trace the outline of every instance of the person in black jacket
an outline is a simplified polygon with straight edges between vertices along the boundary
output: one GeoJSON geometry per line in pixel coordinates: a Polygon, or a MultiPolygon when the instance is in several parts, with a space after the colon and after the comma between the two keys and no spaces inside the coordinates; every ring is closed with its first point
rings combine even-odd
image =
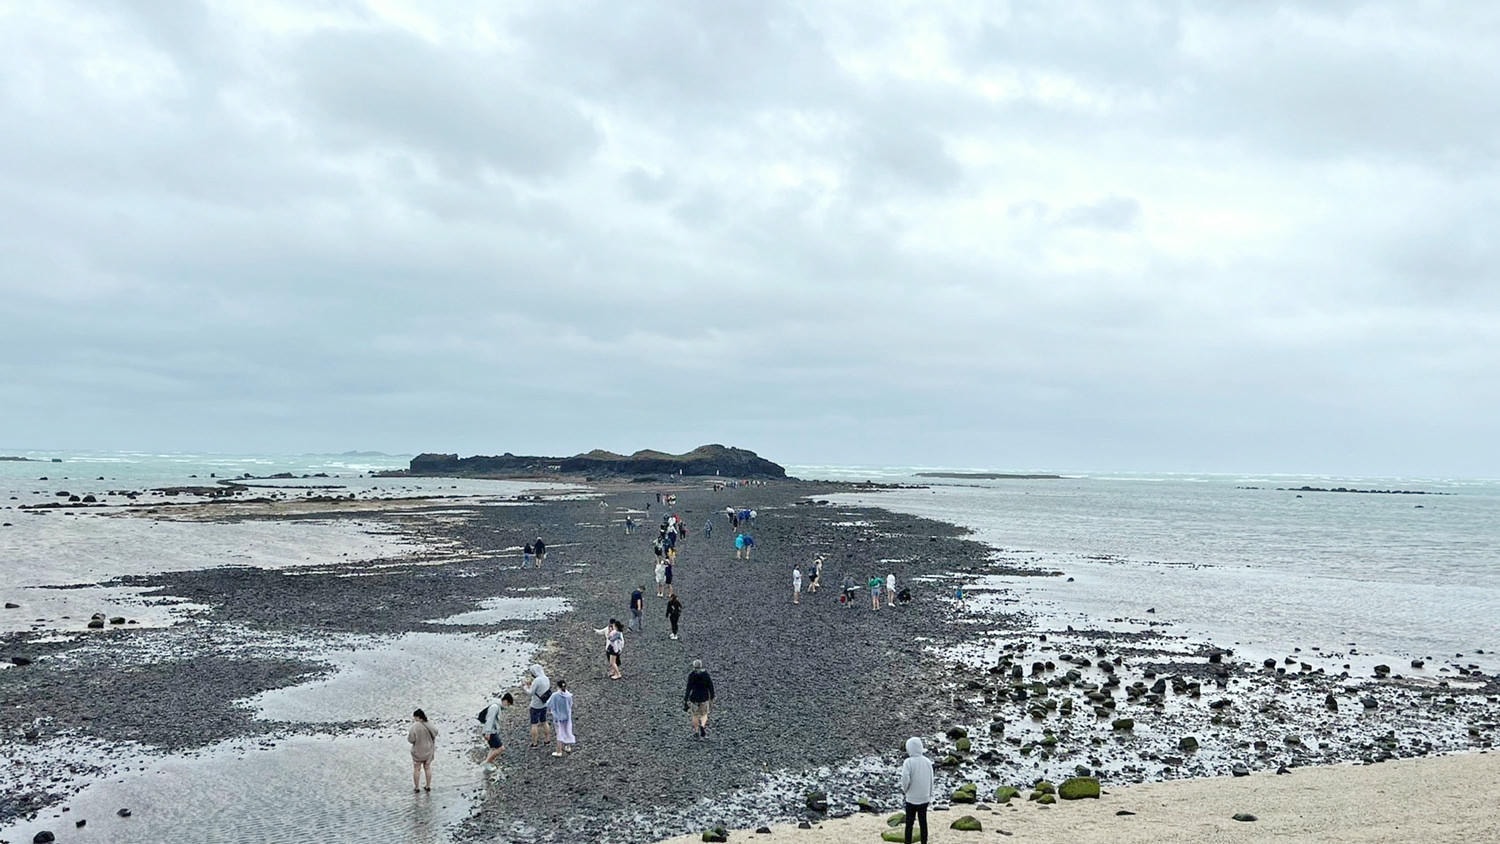
{"type": "Polygon", "coordinates": [[[666,606],[666,618],[670,621],[671,631],[670,637],[673,641],[679,639],[678,630],[678,626],[682,610],[682,604],[676,595],[673,595],[666,606]]]}
{"type": "Polygon", "coordinates": [[[700,738],[707,738],[707,723],[711,705],[715,697],[714,685],[708,672],[703,668],[701,660],[695,659],[692,663],[692,669],[688,676],[683,701],[684,710],[690,714],[690,730],[700,738]]]}

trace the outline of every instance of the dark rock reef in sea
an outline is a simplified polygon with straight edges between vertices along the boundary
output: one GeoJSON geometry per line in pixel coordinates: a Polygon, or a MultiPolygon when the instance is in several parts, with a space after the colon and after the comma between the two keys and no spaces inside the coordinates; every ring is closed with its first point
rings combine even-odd
{"type": "Polygon", "coordinates": [[[422,453],[411,459],[408,474],[415,476],[503,476],[535,478],[556,475],[577,475],[591,477],[619,477],[623,478],[666,475],[707,476],[748,479],[778,479],[787,477],[784,467],[760,457],[752,451],[710,443],[679,455],[650,450],[641,450],[627,456],[597,449],[570,457],[520,456],[509,453],[497,456],[479,455],[461,458],[456,454],[422,453]]]}

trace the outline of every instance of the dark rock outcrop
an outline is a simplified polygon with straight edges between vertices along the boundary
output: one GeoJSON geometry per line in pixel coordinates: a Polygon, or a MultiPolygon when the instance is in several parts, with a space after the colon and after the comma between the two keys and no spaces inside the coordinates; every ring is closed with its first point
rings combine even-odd
{"type": "Polygon", "coordinates": [[[719,476],[726,478],[786,478],[785,468],[747,450],[710,443],[679,456],[651,450],[643,450],[627,456],[601,450],[595,450],[570,457],[519,456],[508,453],[497,456],[474,456],[461,458],[456,454],[422,453],[411,460],[408,474],[415,476],[438,476],[469,475],[537,477],[565,475],[636,477],[646,475],[719,476]]]}

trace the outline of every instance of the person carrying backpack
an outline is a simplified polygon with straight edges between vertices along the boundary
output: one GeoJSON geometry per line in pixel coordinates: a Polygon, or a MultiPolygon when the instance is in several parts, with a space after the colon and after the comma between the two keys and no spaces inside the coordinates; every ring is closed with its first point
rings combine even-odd
{"type": "Polygon", "coordinates": [[[528,686],[529,697],[529,712],[531,747],[539,747],[549,740],[546,705],[552,693],[551,683],[540,664],[532,664],[529,669],[532,678],[528,686]]]}
{"type": "Polygon", "coordinates": [[[478,719],[482,725],[481,730],[489,750],[481,765],[485,771],[495,770],[495,763],[503,753],[504,745],[500,733],[499,719],[502,707],[512,705],[514,700],[511,694],[507,692],[497,701],[493,700],[478,713],[478,719]]]}

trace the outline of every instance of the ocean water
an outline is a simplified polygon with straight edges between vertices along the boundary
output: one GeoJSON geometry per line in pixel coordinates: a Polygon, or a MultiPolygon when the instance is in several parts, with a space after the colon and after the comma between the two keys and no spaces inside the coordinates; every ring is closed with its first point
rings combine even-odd
{"type": "Polygon", "coordinates": [[[963,525],[1004,558],[1062,572],[1062,576],[1042,578],[981,578],[971,585],[981,590],[1000,589],[1013,596],[1007,608],[1033,613],[1040,628],[1109,627],[1114,620],[1164,622],[1172,633],[1230,647],[1250,657],[1285,655],[1297,648],[1357,653],[1370,662],[1410,658],[1440,659],[1500,671],[1500,481],[1471,479],[1149,474],[1072,475],[1056,480],[918,478],[916,467],[792,467],[798,477],[922,484],[927,487],[833,496],[837,503],[875,506],[963,525]],[[1424,496],[1289,491],[1306,487],[1425,491],[1424,496]]]}

